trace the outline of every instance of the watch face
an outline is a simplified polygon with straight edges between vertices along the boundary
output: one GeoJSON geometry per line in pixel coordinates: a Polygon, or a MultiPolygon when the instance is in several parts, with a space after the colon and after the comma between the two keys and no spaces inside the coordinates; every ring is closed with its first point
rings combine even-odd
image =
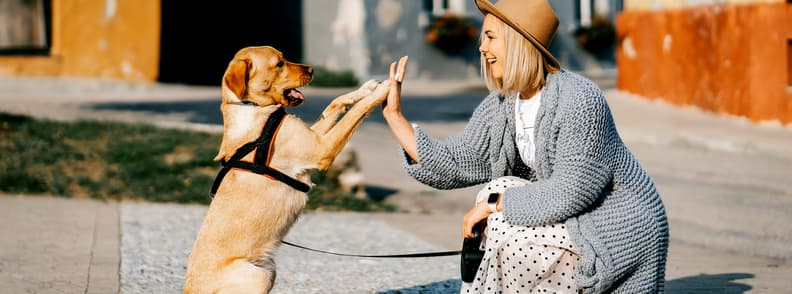
{"type": "Polygon", "coordinates": [[[497,202],[500,195],[499,193],[491,193],[490,195],[489,193],[488,201],[486,202],[491,203],[495,203],[497,202]]]}

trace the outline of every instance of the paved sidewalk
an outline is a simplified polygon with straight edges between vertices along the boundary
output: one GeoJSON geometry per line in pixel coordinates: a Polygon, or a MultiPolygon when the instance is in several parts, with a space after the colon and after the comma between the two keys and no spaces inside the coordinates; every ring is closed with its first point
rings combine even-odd
{"type": "MultiPolygon", "coordinates": [[[[0,235],[6,236],[0,240],[0,293],[118,293],[180,293],[186,257],[206,207],[198,205],[135,203],[108,203],[91,200],[58,198],[43,196],[7,196],[0,196],[0,235]]],[[[330,256],[284,247],[276,255],[279,271],[276,293],[439,293],[455,293],[459,287],[457,257],[406,260],[398,259],[389,260],[330,256]]],[[[299,243],[340,252],[365,253],[392,253],[398,250],[408,251],[458,249],[457,218],[449,215],[415,214],[310,213],[304,215],[286,238],[299,243]]],[[[739,253],[708,249],[679,242],[672,239],[667,270],[667,293],[782,293],[791,288],[792,264],[788,261],[756,257],[739,253]]]]}
{"type": "Polygon", "coordinates": [[[94,293],[98,294],[117,293],[119,288],[120,233],[118,204],[113,202],[108,203],[84,199],[71,199],[42,196],[0,195],[0,266],[0,293],[94,293]]]}

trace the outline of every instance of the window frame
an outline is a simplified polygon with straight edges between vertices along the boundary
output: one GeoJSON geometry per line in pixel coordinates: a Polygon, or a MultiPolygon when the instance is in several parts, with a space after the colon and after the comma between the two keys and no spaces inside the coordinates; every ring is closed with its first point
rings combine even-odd
{"type": "Polygon", "coordinates": [[[51,55],[52,43],[52,0],[41,0],[42,8],[43,9],[45,44],[42,46],[25,46],[4,48],[0,47],[0,56],[23,56],[27,55],[40,56],[47,56],[51,55]]]}

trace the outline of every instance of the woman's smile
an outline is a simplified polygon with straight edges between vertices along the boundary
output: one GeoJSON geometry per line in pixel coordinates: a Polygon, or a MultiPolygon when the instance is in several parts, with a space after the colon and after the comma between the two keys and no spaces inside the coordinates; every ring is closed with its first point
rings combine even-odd
{"type": "Polygon", "coordinates": [[[500,57],[504,56],[505,52],[505,47],[504,40],[497,25],[499,21],[492,15],[485,16],[482,28],[483,33],[479,50],[485,60],[489,65],[492,76],[496,79],[502,79],[504,71],[504,66],[502,62],[498,62],[500,57]]]}

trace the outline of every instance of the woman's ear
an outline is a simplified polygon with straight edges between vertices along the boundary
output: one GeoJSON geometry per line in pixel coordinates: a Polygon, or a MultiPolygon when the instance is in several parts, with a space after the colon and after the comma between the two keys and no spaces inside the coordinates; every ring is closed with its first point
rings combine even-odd
{"type": "Polygon", "coordinates": [[[223,77],[222,86],[225,92],[226,89],[235,95],[235,102],[241,101],[247,89],[247,84],[249,76],[249,69],[250,61],[246,59],[236,59],[230,63],[223,77]]]}

